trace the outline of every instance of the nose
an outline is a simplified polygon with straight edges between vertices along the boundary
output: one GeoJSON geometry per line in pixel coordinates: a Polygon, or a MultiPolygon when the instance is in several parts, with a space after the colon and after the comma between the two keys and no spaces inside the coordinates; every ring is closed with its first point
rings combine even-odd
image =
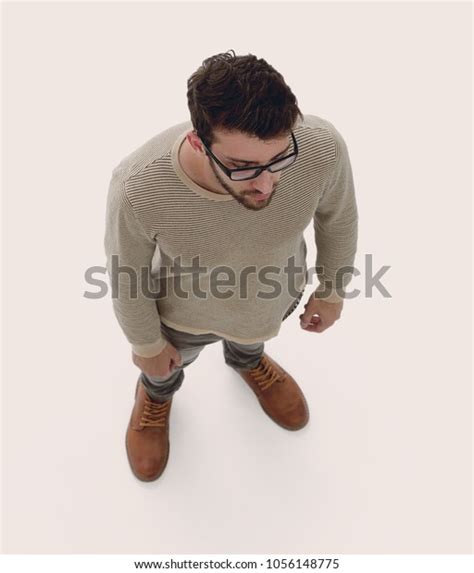
{"type": "Polygon", "coordinates": [[[266,194],[271,192],[273,188],[274,184],[274,175],[267,171],[263,171],[260,175],[253,180],[253,185],[254,189],[258,190],[263,193],[266,194]]]}

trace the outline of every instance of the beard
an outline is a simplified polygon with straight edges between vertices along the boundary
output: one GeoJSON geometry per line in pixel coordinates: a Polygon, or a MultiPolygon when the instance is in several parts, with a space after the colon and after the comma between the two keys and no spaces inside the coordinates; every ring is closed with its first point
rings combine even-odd
{"type": "Polygon", "coordinates": [[[251,196],[255,197],[259,193],[252,189],[239,191],[234,190],[220,175],[212,160],[208,157],[212,171],[222,187],[240,204],[247,209],[257,211],[262,209],[269,205],[276,191],[277,183],[274,185],[270,195],[267,199],[256,202],[252,201],[251,196]]]}

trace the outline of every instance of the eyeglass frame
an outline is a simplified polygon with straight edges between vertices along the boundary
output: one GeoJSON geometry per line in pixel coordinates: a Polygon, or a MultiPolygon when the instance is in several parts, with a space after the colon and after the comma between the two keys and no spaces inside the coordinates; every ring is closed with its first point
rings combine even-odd
{"type": "MultiPolygon", "coordinates": [[[[262,166],[239,167],[231,169],[224,165],[212,152],[201,137],[197,134],[200,138],[203,145],[206,150],[230,180],[238,182],[239,181],[245,181],[257,178],[264,171],[276,163],[294,156],[298,157],[299,151],[296,138],[292,130],[291,132],[294,148],[293,152],[285,156],[278,158],[267,164],[262,166]],[[257,169],[258,173],[255,175],[246,179],[240,179],[238,180],[232,179],[231,174],[238,171],[250,170],[251,169],[257,169]]],[[[296,158],[295,161],[289,165],[275,172],[282,171],[292,166],[296,162],[296,158]]]]}

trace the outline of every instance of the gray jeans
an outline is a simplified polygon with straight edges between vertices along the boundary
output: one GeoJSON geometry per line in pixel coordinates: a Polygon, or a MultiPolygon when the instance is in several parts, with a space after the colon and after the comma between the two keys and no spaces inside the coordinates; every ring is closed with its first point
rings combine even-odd
{"type": "MultiPolygon", "coordinates": [[[[173,370],[171,374],[165,377],[151,377],[142,372],[141,379],[149,396],[153,399],[169,399],[181,387],[184,377],[184,368],[194,361],[206,345],[222,340],[225,362],[230,366],[240,368],[253,368],[257,366],[264,352],[264,343],[262,342],[246,345],[227,340],[217,335],[210,333],[196,335],[176,330],[162,323],[161,330],[168,341],[180,352],[183,362],[181,366],[173,370]]],[[[282,320],[284,320],[296,309],[303,294],[303,291],[295,300],[287,311],[282,320]]]]}

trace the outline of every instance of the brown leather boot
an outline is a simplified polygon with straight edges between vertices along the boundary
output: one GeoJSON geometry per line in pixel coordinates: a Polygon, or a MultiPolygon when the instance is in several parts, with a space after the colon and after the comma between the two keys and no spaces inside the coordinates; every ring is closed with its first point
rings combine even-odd
{"type": "Polygon", "coordinates": [[[135,394],[135,403],[126,434],[126,447],[128,459],[132,470],[135,476],[142,481],[152,481],[160,477],[166,466],[169,454],[169,421],[172,399],[162,402],[156,402],[150,399],[140,378],[137,383],[135,394]]]}
{"type": "Polygon", "coordinates": [[[309,409],[305,398],[300,388],[294,379],[280,366],[265,353],[256,368],[250,369],[235,369],[255,393],[263,409],[270,418],[283,428],[290,430],[298,430],[304,427],[309,419],[309,409]]]}

